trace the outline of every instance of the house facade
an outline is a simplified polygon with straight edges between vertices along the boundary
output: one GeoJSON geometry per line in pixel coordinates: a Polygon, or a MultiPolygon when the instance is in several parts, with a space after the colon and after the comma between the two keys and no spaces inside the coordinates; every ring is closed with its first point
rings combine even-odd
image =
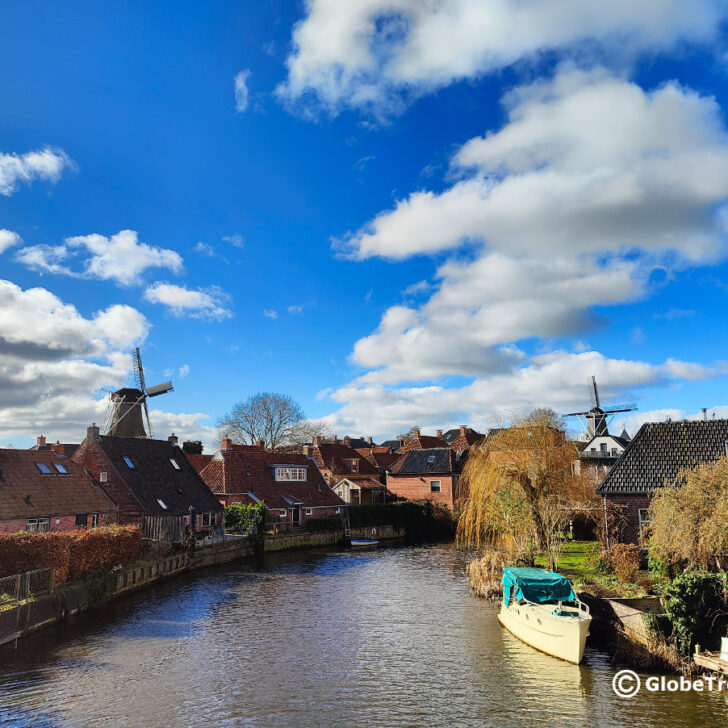
{"type": "Polygon", "coordinates": [[[97,426],[89,426],[87,436],[73,455],[73,460],[86,469],[106,493],[119,506],[119,521],[123,524],[140,524],[145,535],[163,540],[180,541],[187,528],[195,532],[202,530],[212,534],[222,535],[224,509],[218,500],[210,491],[178,445],[175,436],[163,441],[136,437],[101,436],[97,426]]]}
{"type": "Polygon", "coordinates": [[[331,489],[313,459],[300,453],[267,452],[259,446],[236,446],[226,439],[222,441],[221,449],[213,455],[209,463],[201,472],[201,477],[223,505],[234,503],[252,504],[263,502],[268,512],[268,521],[276,523],[284,523],[294,527],[302,526],[308,518],[337,517],[346,522],[348,504],[331,489]]]}
{"type": "Polygon", "coordinates": [[[338,481],[333,487],[333,491],[343,500],[350,505],[373,504],[386,502],[386,485],[378,480],[370,479],[364,479],[352,480],[345,478],[338,481]]]}
{"type": "Polygon", "coordinates": [[[403,454],[387,473],[386,482],[388,492],[397,497],[412,500],[430,500],[453,509],[458,498],[458,485],[464,459],[459,458],[458,454],[448,447],[440,448],[415,449],[403,454]]]}
{"type": "Polygon", "coordinates": [[[649,526],[649,507],[652,494],[667,483],[674,481],[681,469],[715,461],[728,454],[728,420],[674,421],[644,424],[635,436],[627,445],[623,453],[595,491],[604,498],[605,503],[619,506],[625,521],[621,540],[628,543],[644,544],[646,532],[649,526]]]}
{"type": "Polygon", "coordinates": [[[0,449],[0,533],[14,533],[20,531],[38,532],[67,531],[83,528],[112,525],[118,522],[118,508],[114,502],[82,467],[68,458],[49,449],[30,450],[0,449]]]}
{"type": "Polygon", "coordinates": [[[332,442],[325,442],[319,437],[314,437],[313,446],[304,446],[303,455],[312,458],[331,487],[344,478],[355,481],[362,480],[379,479],[379,470],[367,458],[363,456],[355,449],[351,447],[349,437],[340,442],[336,437],[332,442]]]}

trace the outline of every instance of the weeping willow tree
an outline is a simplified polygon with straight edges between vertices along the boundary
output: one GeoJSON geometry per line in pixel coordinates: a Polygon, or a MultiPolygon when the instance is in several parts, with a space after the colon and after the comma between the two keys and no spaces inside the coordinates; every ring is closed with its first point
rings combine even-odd
{"type": "Polygon", "coordinates": [[[472,449],[461,480],[461,513],[458,524],[457,538],[460,545],[482,548],[495,546],[509,550],[515,559],[532,564],[537,551],[546,551],[553,569],[561,547],[563,533],[573,509],[596,505],[593,490],[586,485],[574,464],[578,457],[577,449],[566,437],[562,421],[550,410],[536,410],[510,427],[494,432],[479,446],[472,449]]]}

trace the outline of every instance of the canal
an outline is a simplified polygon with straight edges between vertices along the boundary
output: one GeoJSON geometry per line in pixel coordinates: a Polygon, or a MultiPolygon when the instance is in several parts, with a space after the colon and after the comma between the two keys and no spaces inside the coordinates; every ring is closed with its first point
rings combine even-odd
{"type": "Polygon", "coordinates": [[[322,551],[269,555],[260,570],[249,564],[228,565],[180,577],[44,631],[21,642],[18,651],[0,649],[0,726],[317,726],[570,726],[676,726],[725,725],[728,720],[727,699],[718,693],[643,693],[630,700],[615,698],[611,685],[615,669],[606,654],[589,646],[582,666],[569,665],[534,651],[503,630],[496,619],[496,606],[470,597],[464,579],[465,556],[450,545],[422,547],[391,547],[370,551],[322,551]]]}

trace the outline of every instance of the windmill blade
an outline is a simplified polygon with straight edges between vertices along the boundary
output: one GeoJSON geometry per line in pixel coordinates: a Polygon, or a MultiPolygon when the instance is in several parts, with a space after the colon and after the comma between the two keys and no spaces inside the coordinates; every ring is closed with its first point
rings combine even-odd
{"type": "Polygon", "coordinates": [[[638,409],[637,403],[626,403],[624,404],[612,405],[604,408],[605,414],[608,414],[634,411],[638,409]]]}
{"type": "Polygon", "coordinates": [[[588,385],[591,403],[593,408],[600,408],[600,402],[598,389],[595,376],[593,374],[588,381],[588,385]]]}
{"type": "Polygon", "coordinates": [[[149,439],[153,439],[154,437],[148,408],[147,403],[147,398],[145,397],[143,401],[145,416],[147,424],[147,430],[149,439]]]}
{"type": "Polygon", "coordinates": [[[568,413],[560,415],[561,417],[568,418],[576,418],[585,416],[589,414],[589,412],[587,411],[581,411],[583,412],[578,412],[568,413]]]}
{"type": "Polygon", "coordinates": [[[133,361],[133,366],[136,382],[140,391],[145,392],[145,381],[143,367],[141,358],[140,349],[137,347],[134,352],[133,361]]]}

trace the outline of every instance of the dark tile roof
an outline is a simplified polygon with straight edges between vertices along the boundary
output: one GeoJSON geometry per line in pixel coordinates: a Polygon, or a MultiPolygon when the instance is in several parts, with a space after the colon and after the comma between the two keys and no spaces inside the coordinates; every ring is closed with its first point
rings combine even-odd
{"type": "Polygon", "coordinates": [[[48,443],[41,445],[36,444],[29,449],[33,450],[40,451],[52,450],[58,452],[63,455],[70,458],[79,446],[79,443],[48,443]]]}
{"type": "Polygon", "coordinates": [[[100,436],[99,445],[126,485],[141,505],[146,515],[188,515],[190,505],[199,513],[224,510],[219,500],[211,493],[180,447],[165,440],[100,436]],[[126,465],[124,458],[129,456],[134,466],[133,470],[126,465]],[[171,458],[179,465],[179,471],[172,465],[171,458]],[[167,508],[162,508],[157,499],[161,499],[167,508]]]}
{"type": "MultiPolygon", "coordinates": [[[[480,433],[469,427],[466,427],[465,436],[470,445],[474,444],[486,435],[480,433]]],[[[442,439],[451,444],[461,435],[460,428],[455,428],[447,431],[442,435],[442,439]]]]}
{"type": "Polygon", "coordinates": [[[242,495],[242,502],[255,502],[255,498],[246,495],[251,492],[270,508],[289,508],[292,500],[300,502],[306,507],[338,506],[347,505],[331,489],[312,459],[302,454],[236,450],[216,452],[209,464],[202,470],[201,476],[213,492],[222,495],[242,495]],[[307,470],[307,481],[275,481],[275,466],[304,466],[307,470]]]}
{"type": "Polygon", "coordinates": [[[28,450],[0,449],[0,520],[44,516],[73,515],[87,513],[104,513],[117,511],[116,506],[86,472],[82,467],[66,457],[57,455],[49,450],[28,450]],[[45,463],[52,473],[43,475],[35,463],[45,463]],[[62,474],[57,471],[56,464],[61,465],[69,474],[62,474]]]}
{"type": "Polygon", "coordinates": [[[368,439],[362,438],[353,437],[349,437],[349,446],[355,449],[360,448],[368,448],[373,446],[368,439]]]}
{"type": "Polygon", "coordinates": [[[712,462],[726,455],[728,439],[728,420],[677,421],[644,424],[632,440],[628,443],[624,452],[597,489],[598,494],[639,493],[648,493],[674,479],[681,468],[694,466],[703,462],[712,462]]]}
{"type": "Polygon", "coordinates": [[[461,468],[460,460],[450,448],[431,448],[429,449],[417,449],[404,453],[392,467],[389,472],[394,475],[444,474],[458,472],[461,468]]]}
{"type": "Polygon", "coordinates": [[[399,439],[394,439],[392,440],[388,440],[382,443],[381,443],[380,447],[385,447],[392,450],[396,451],[404,445],[404,441],[399,439]]]}

